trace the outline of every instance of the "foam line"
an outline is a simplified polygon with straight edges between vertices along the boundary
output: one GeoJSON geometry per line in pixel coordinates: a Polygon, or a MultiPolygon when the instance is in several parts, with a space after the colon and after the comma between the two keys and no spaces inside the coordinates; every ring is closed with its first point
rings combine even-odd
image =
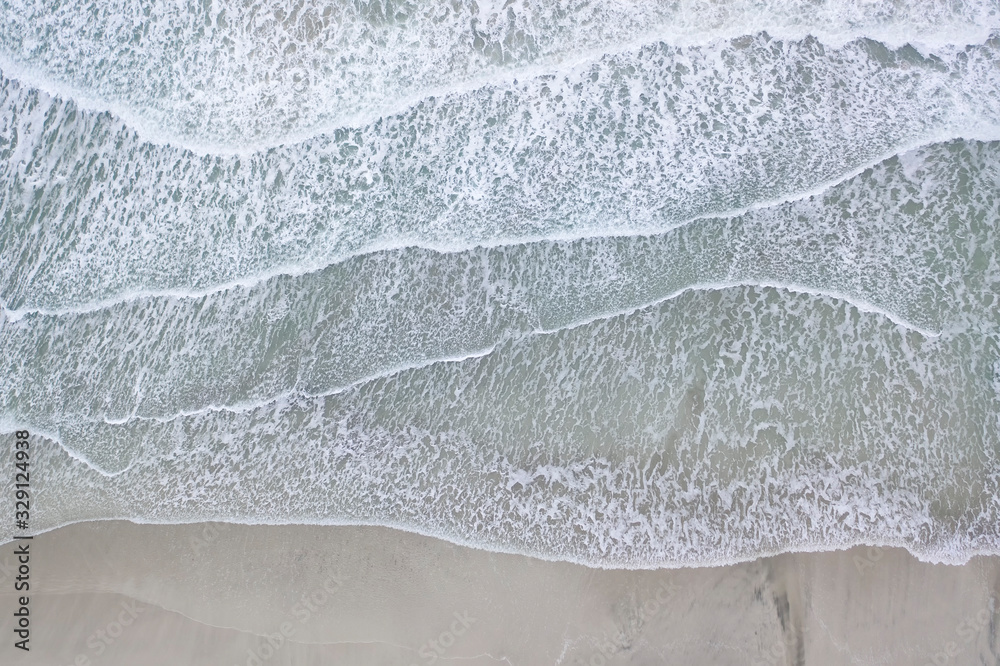
{"type": "MultiPolygon", "coordinates": [[[[509,339],[501,339],[489,347],[464,354],[438,358],[398,366],[361,378],[346,385],[322,392],[286,391],[262,400],[222,405],[214,404],[165,416],[142,416],[135,414],[119,419],[97,419],[74,415],[73,419],[112,425],[123,425],[135,421],[164,424],[191,417],[220,412],[242,414],[287,401],[320,399],[353,391],[369,383],[390,378],[409,371],[486,357],[494,353],[499,345],[509,339]]],[[[666,303],[692,291],[719,291],[732,288],[753,287],[776,289],[818,298],[829,298],[843,301],[859,311],[883,317],[901,328],[918,333],[927,338],[937,338],[943,333],[921,327],[865,301],[839,292],[808,288],[797,285],[766,281],[706,282],[685,287],[661,298],[624,309],[604,312],[554,328],[538,328],[513,338],[519,343],[541,336],[545,336],[585,326],[599,321],[632,314],[666,303]]],[[[122,472],[109,473],[87,459],[87,465],[107,476],[114,476],[122,472]]],[[[78,460],[85,460],[84,456],[77,454],[78,460]]]]}
{"type": "MultiPolygon", "coordinates": [[[[139,109],[60,80],[28,62],[22,62],[10,53],[0,53],[0,74],[10,76],[30,87],[62,100],[71,101],[81,110],[97,113],[110,113],[117,117],[148,143],[182,149],[199,156],[211,155],[244,157],[279,147],[303,142],[339,129],[364,127],[384,117],[403,113],[426,99],[459,95],[490,87],[508,85],[522,79],[564,74],[599,61],[607,57],[633,53],[652,44],[665,43],[686,48],[710,46],[750,34],[766,33],[780,40],[798,41],[810,37],[836,49],[865,38],[877,41],[893,49],[912,44],[927,53],[984,43],[1000,26],[967,25],[965,30],[946,32],[942,36],[916,35],[898,30],[847,29],[839,31],[824,30],[821,26],[788,26],[762,22],[754,25],[742,24],[700,33],[696,31],[673,32],[661,25],[632,39],[604,44],[600,47],[550,58],[539,64],[527,64],[511,69],[498,69],[460,82],[426,88],[396,98],[394,102],[342,116],[296,132],[287,132],[250,145],[237,145],[230,143],[197,142],[149,122],[139,109]]],[[[338,100],[329,100],[334,106],[338,100]]]]}
{"type": "Polygon", "coordinates": [[[58,317],[86,314],[137,301],[155,298],[185,300],[198,299],[237,289],[250,289],[280,277],[299,277],[321,271],[359,256],[410,249],[421,249],[444,254],[456,253],[478,248],[497,248],[548,242],[569,243],[587,239],[640,237],[664,234],[697,222],[732,219],[754,211],[768,209],[817,197],[837,186],[890,159],[918,149],[955,140],[994,141],[1000,140],[1000,127],[984,126],[977,131],[967,131],[960,134],[947,133],[902,145],[832,180],[825,181],[810,189],[774,199],[754,203],[748,206],[723,212],[695,216],[663,227],[601,233],[578,234],[568,233],[543,236],[529,236],[463,245],[443,245],[421,242],[387,242],[367,244],[356,251],[340,255],[330,261],[313,265],[296,265],[280,266],[263,273],[220,284],[202,290],[137,290],[109,298],[64,308],[10,308],[0,297],[0,309],[12,324],[28,316],[58,317]]]}

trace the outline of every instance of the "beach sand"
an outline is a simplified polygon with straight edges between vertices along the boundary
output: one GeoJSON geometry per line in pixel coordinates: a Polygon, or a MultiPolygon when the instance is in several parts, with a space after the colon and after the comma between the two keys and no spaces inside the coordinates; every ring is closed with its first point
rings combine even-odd
{"type": "Polygon", "coordinates": [[[244,526],[222,524],[136,525],[124,521],[74,524],[39,536],[30,542],[30,653],[15,649],[14,612],[17,608],[15,542],[0,547],[0,664],[73,664],[262,666],[266,664],[409,665],[684,664],[1000,664],[1000,557],[976,558],[963,567],[922,563],[903,550],[860,547],[840,552],[785,554],[730,566],[644,571],[603,570],[472,549],[431,538],[381,527],[244,526]]]}

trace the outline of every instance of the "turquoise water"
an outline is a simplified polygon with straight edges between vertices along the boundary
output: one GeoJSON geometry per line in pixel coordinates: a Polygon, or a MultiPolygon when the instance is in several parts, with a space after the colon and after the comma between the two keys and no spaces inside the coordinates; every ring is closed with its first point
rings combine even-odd
{"type": "Polygon", "coordinates": [[[924,559],[954,561],[1000,550],[1000,8],[994,3],[457,2],[106,4],[90,7],[41,1],[0,3],[0,432],[27,427],[36,435],[33,524],[39,530],[86,519],[391,525],[481,547],[603,566],[645,567],[726,562],[778,551],[836,548],[858,543],[903,545],[924,559]]]}

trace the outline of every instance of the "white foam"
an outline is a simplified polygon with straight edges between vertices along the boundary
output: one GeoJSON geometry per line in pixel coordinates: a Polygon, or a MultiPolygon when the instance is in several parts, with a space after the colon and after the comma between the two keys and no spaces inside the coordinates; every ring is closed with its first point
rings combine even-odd
{"type": "Polygon", "coordinates": [[[356,3],[328,22],[306,1],[297,17],[203,14],[156,4],[143,22],[131,0],[85,23],[77,6],[19,0],[0,9],[0,58],[6,77],[0,91],[0,261],[2,372],[18,389],[0,390],[0,432],[27,425],[39,438],[33,460],[41,530],[86,519],[390,525],[482,548],[613,568],[725,563],[777,552],[868,543],[902,545],[924,558],[954,561],[1000,549],[1000,444],[989,424],[998,411],[997,310],[996,146],[959,141],[916,149],[929,141],[1000,137],[995,2],[926,4],[700,3],[665,9],[658,3],[588,3],[558,24],[552,6],[519,0],[509,7],[401,3],[403,16],[375,16],[356,3]],[[166,52],[174,66],[139,77],[166,52]]]}
{"type": "MultiPolygon", "coordinates": [[[[88,517],[170,523],[217,520],[255,524],[373,524],[399,527],[486,549],[606,567],[638,568],[718,564],[791,550],[820,550],[861,543],[902,545],[926,559],[959,561],[980,552],[998,552],[997,504],[998,478],[989,475],[997,449],[979,420],[989,406],[967,374],[972,336],[918,342],[915,357],[898,353],[908,335],[876,316],[857,313],[842,303],[769,289],[733,288],[715,292],[689,292],[667,305],[549,335],[506,343],[488,357],[416,369],[361,391],[273,406],[245,413],[207,413],[140,431],[144,440],[168,445],[137,457],[128,469],[111,478],[61,458],[66,452],[36,446],[41,529],[88,517]],[[742,345],[748,349],[730,365],[722,351],[742,345]],[[740,377],[749,383],[736,392],[729,390],[740,377]],[[956,399],[966,407],[961,415],[950,409],[956,399]],[[752,405],[739,396],[756,395],[752,405]]],[[[107,428],[110,442],[126,437],[136,423],[107,428]]]]}
{"type": "Polygon", "coordinates": [[[0,297],[0,310],[10,322],[16,322],[29,315],[55,317],[85,314],[107,309],[126,303],[157,298],[196,300],[236,289],[250,289],[283,276],[296,277],[316,273],[358,256],[418,248],[440,253],[457,253],[476,248],[495,248],[544,242],[569,242],[588,239],[637,237],[661,233],[702,221],[739,217],[753,211],[766,209],[819,196],[891,157],[899,155],[909,165],[920,148],[961,139],[984,141],[1000,141],[1000,127],[967,128],[961,133],[943,133],[898,146],[848,171],[805,190],[758,202],[739,208],[695,216],[660,227],[629,229],[587,229],[585,233],[564,232],[442,244],[417,240],[392,241],[388,240],[366,244],[349,253],[333,256],[318,263],[274,266],[265,272],[198,289],[134,289],[103,299],[56,308],[36,307],[11,308],[0,297]]]}
{"type": "Polygon", "coordinates": [[[276,0],[248,8],[238,3],[213,3],[225,18],[194,12],[179,15],[170,5],[129,2],[83,11],[79,6],[32,2],[7,6],[0,33],[3,70],[18,69],[26,82],[99,111],[112,111],[138,130],[143,138],[215,154],[273,147],[340,127],[367,124],[375,117],[395,114],[422,99],[466,92],[477,87],[552,73],[591,63],[609,53],[628,53],[656,41],[694,47],[761,31],[789,41],[814,36],[835,48],[859,38],[872,38],[895,48],[912,42],[929,51],[983,42],[1000,24],[996,2],[928,2],[905,6],[884,1],[808,3],[780,0],[766,3],[689,1],[673,6],[646,0],[624,7],[609,1],[581,4],[570,9],[531,0],[488,9],[482,4],[407,3],[405,20],[382,22],[357,10],[363,5],[328,6],[310,1],[299,6],[291,17],[283,2],[276,0]],[[145,35],[136,39],[136,25],[145,35]]]}

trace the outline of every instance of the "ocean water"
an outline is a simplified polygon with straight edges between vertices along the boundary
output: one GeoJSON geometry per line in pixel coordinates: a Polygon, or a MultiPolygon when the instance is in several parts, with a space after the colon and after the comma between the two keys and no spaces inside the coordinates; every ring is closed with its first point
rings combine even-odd
{"type": "MultiPolygon", "coordinates": [[[[33,530],[86,520],[390,525],[482,548],[614,568],[717,564],[783,551],[832,549],[857,544],[900,545],[926,560],[960,562],[977,553],[1000,554],[1000,3],[993,1],[544,2],[296,1],[84,4],[6,0],[0,10],[0,430],[33,432],[33,530]]],[[[12,447],[1,448],[0,461],[12,470],[12,447]]]]}

